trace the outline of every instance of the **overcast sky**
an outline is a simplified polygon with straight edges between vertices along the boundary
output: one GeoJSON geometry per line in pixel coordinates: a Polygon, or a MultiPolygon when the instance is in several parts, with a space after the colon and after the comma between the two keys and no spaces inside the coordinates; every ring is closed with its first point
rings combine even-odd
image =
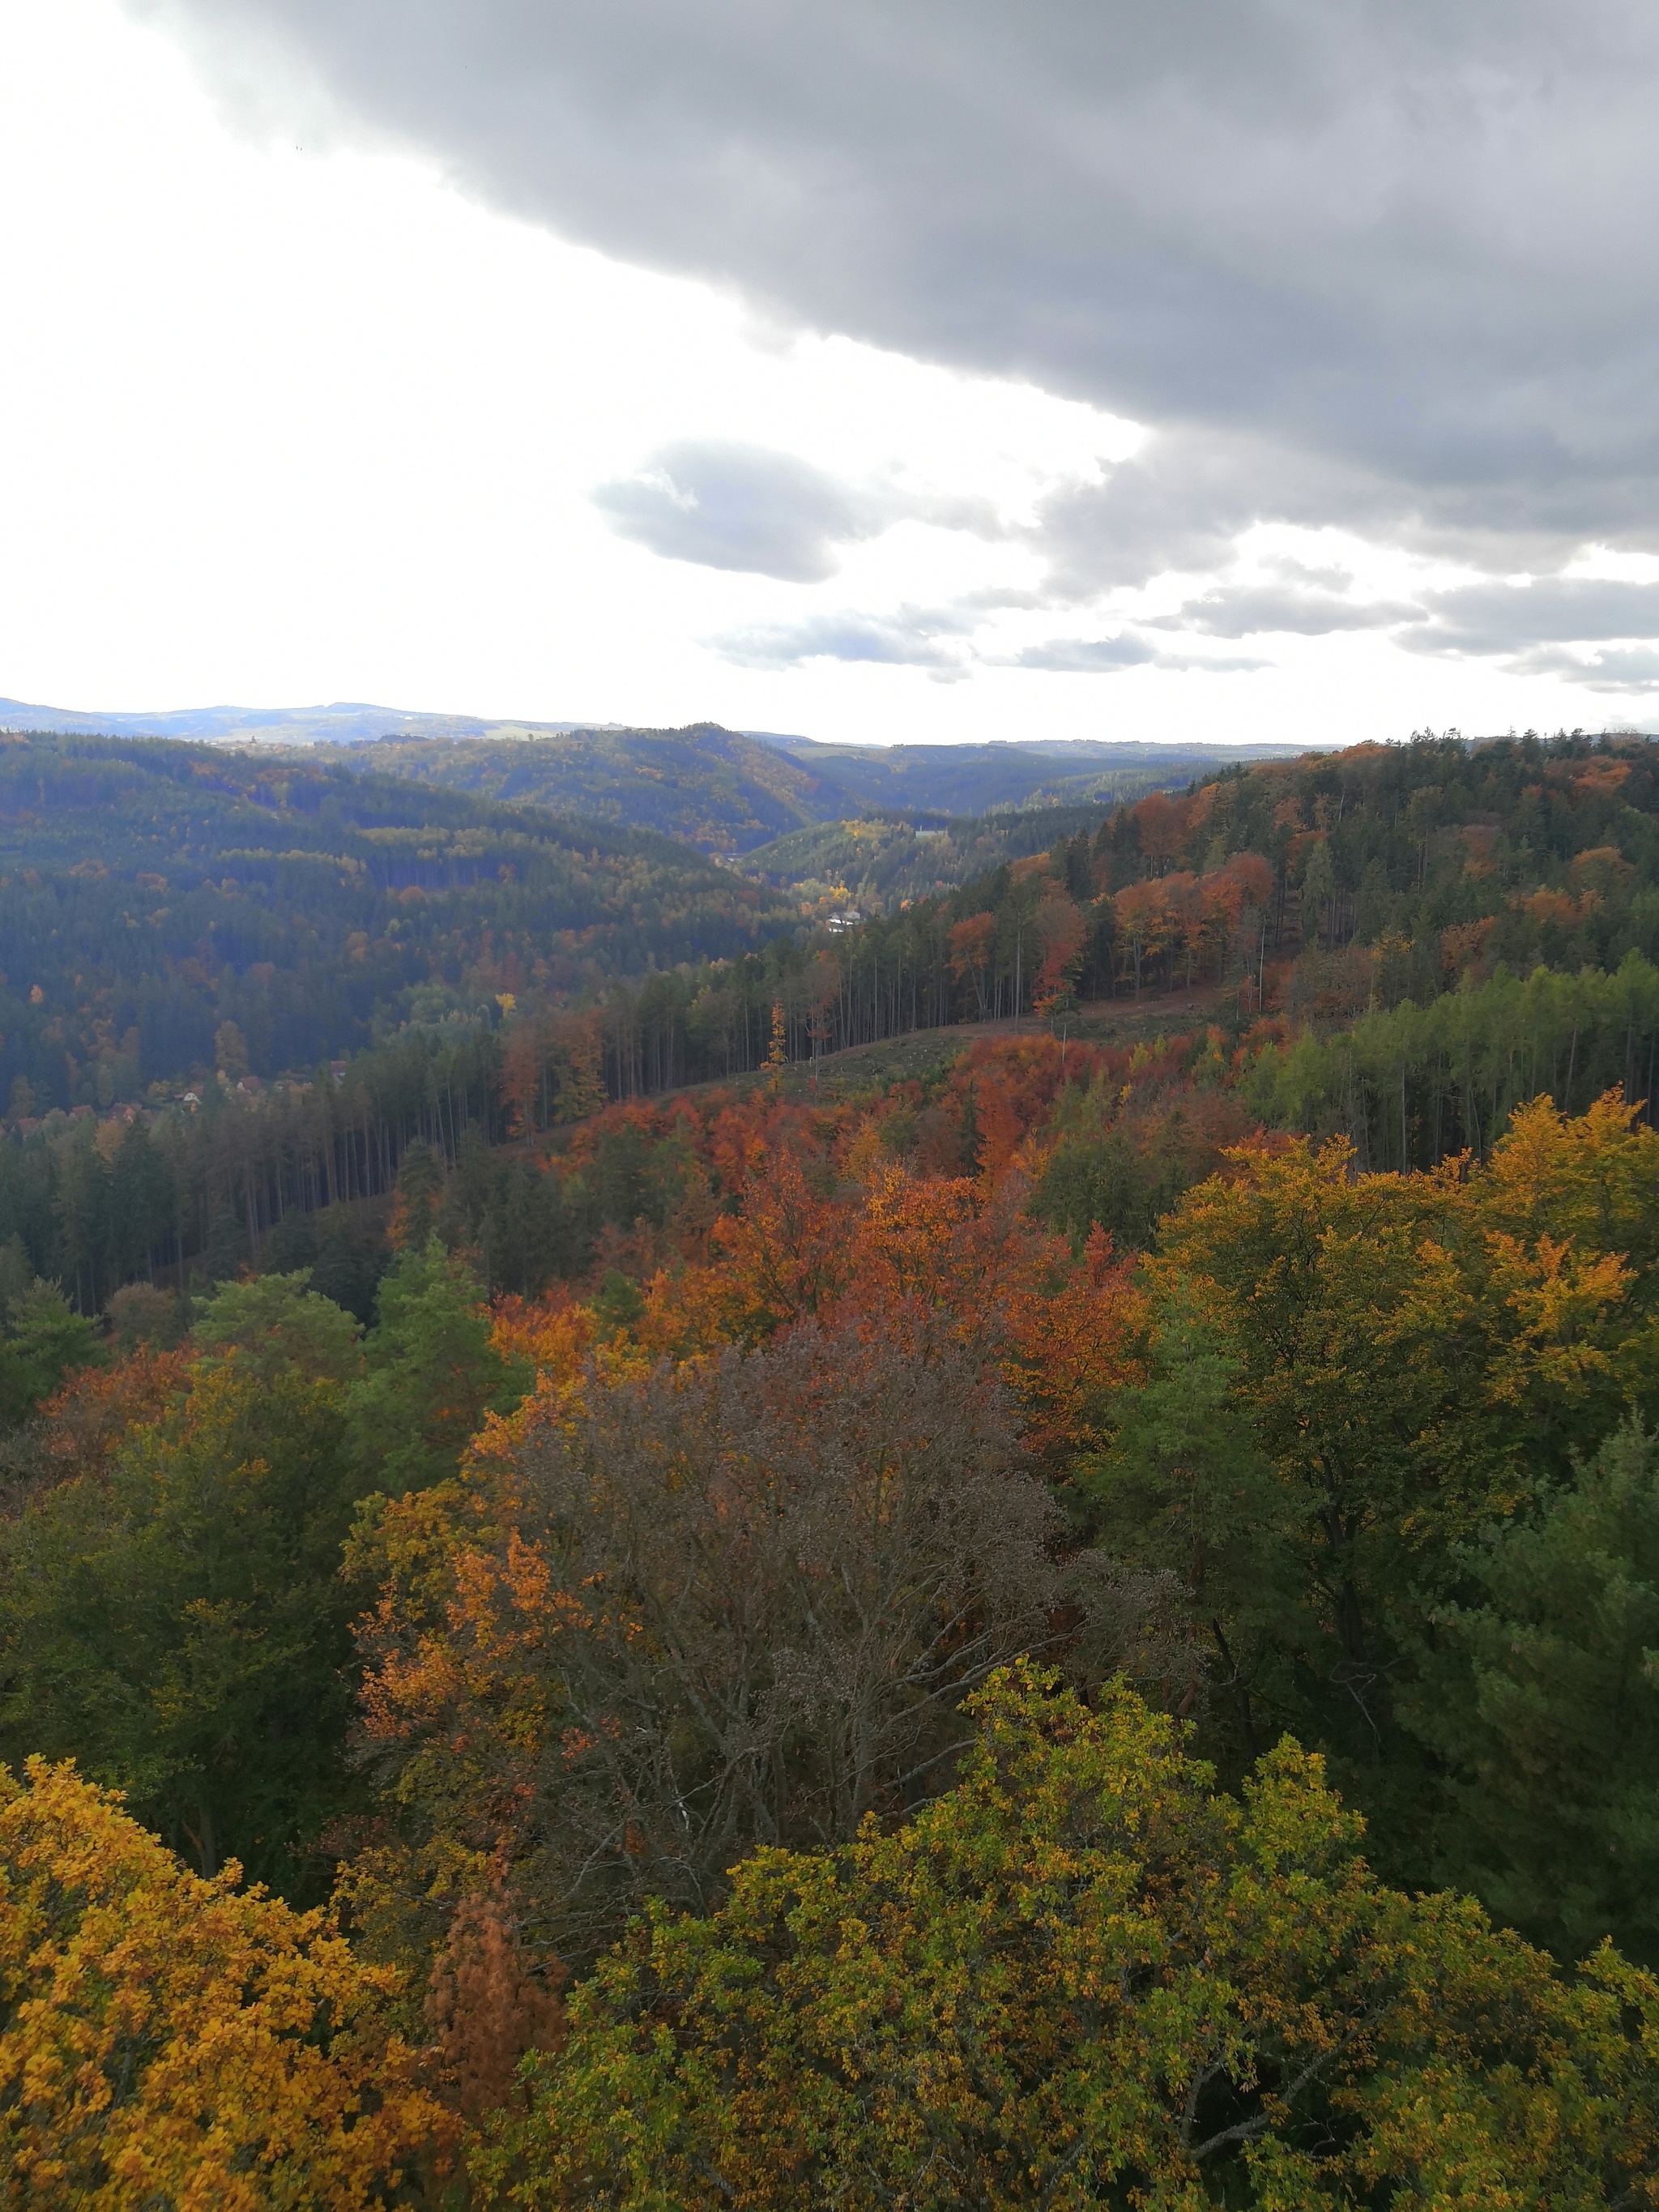
{"type": "Polygon", "coordinates": [[[665,724],[702,718],[830,738],[1286,738],[1327,744],[1437,727],[1659,725],[1658,11],[1646,0],[0,0],[0,694],[84,710],[371,700],[403,708],[665,724]]]}

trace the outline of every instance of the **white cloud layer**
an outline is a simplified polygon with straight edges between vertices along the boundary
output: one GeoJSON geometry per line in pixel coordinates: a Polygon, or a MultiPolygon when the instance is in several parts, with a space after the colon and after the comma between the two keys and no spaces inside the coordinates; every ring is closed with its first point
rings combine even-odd
{"type": "Polygon", "coordinates": [[[914,519],[994,538],[1006,535],[990,501],[908,492],[896,485],[854,487],[790,454],[732,440],[684,440],[658,451],[630,476],[598,485],[592,500],[618,533],[665,557],[795,582],[818,582],[838,571],[840,550],[879,536],[899,521],[914,519]]]}
{"type": "Polygon", "coordinates": [[[848,0],[838,8],[605,0],[0,0],[0,249],[8,274],[0,398],[0,692],[86,708],[374,696],[411,707],[799,728],[819,736],[1383,736],[1420,725],[1583,722],[1659,693],[1659,266],[1647,250],[1659,17],[1636,0],[1478,0],[1454,11],[1415,0],[1175,0],[1164,9],[1069,0],[848,0]]]}
{"type": "Polygon", "coordinates": [[[992,375],[1022,375],[1174,434],[1155,464],[1108,487],[1109,538],[1169,566],[1207,531],[1265,518],[1371,524],[1513,568],[1512,548],[1655,541],[1659,393],[1650,373],[1659,275],[1647,238],[1659,177],[1651,106],[1659,66],[1659,15],[1642,0],[843,0],[840,3],[639,0],[132,0],[139,12],[179,26],[234,96],[285,57],[295,108],[433,153],[470,189],[629,260],[736,285],[778,317],[992,375]]]}

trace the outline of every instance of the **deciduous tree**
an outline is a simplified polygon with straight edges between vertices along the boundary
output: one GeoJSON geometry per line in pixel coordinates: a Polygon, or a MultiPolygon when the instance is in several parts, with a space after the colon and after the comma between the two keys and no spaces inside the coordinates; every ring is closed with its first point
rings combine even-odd
{"type": "Polygon", "coordinates": [[[268,2212],[273,2206],[387,2207],[420,2202],[420,2179],[442,2163],[455,2131],[447,2114],[418,2083],[416,2054],[389,2030],[386,2013],[396,1976],[359,1961],[318,1911],[298,1917],[258,1890],[241,1891],[235,1865],[207,1881],[192,1874],[107,1796],[64,1768],[32,1761],[24,1782],[0,1768],[0,2198],[37,2212],[128,2212],[210,2205],[225,2212],[268,2212]]]}
{"type": "Polygon", "coordinates": [[[1468,2212],[1504,2205],[1659,2204],[1659,1984],[1605,1950],[1573,1982],[1456,1896],[1410,1898],[1377,1884],[1359,1854],[1361,1824],[1327,1789],[1319,1763],[1287,1740],[1262,1761],[1241,1802],[1212,1794],[1210,1771],[1187,1756],[1177,1729],[1117,1685],[1092,1711],[1028,1671],[993,1680],[974,1699],[980,1734],[958,1785],[894,1832],[870,1821],[855,1842],[823,1855],[765,1850],[743,1863],[718,1914],[688,1920],[657,1906],[574,1999],[565,2052],[535,2066],[532,2114],[503,2124],[477,2170],[486,2203],[638,2212],[908,2208],[1194,2207],[1220,2202],[1313,2212],[1407,2201],[1468,2212]]]}
{"type": "Polygon", "coordinates": [[[352,1800],[344,1759],[353,1594],[340,1577],[341,1548],[362,1480],[348,1449],[337,1388],[292,1370],[245,1371],[234,1353],[198,1376],[158,1419],[132,1429],[106,1462],[38,1494],[16,1522],[0,1525],[0,1747],[15,1761],[33,1752],[75,1759],[98,1783],[126,1790],[136,1810],[210,1877],[231,1855],[296,1899],[327,1889],[328,1857],[313,1856],[323,1832],[352,1800]]]}
{"type": "Polygon", "coordinates": [[[589,1370],[577,1397],[538,1398],[511,1438],[477,1458],[466,1491],[379,1508],[359,1539],[359,1558],[379,1564],[384,1596],[365,1629],[370,1741],[402,1815],[408,1848],[363,1869],[404,1887],[477,1887],[480,1869],[500,1863],[532,1912],[533,1942],[575,1960],[651,1893],[703,1909],[720,1894],[734,1860],[757,1843],[848,1838],[869,1809],[899,1810],[939,1787],[963,1738],[959,1700],[994,1664],[1050,1638],[1066,1586],[1048,1553],[1055,1518],[1045,1490],[1024,1474],[1010,1409],[994,1375],[918,1310],[902,1339],[802,1328],[769,1348],[636,1377],[589,1370]]]}

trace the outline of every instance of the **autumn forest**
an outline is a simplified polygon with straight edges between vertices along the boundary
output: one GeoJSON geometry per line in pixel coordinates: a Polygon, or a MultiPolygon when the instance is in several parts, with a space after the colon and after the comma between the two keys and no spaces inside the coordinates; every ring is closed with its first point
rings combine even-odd
{"type": "Polygon", "coordinates": [[[816,868],[878,843],[890,875],[792,878],[696,842],[422,777],[407,760],[50,737],[0,742],[0,2199],[46,2208],[953,2208],[1659,2206],[1659,744],[1638,738],[1447,735],[1202,771],[1178,788],[932,823],[889,809],[813,831],[816,868]]]}

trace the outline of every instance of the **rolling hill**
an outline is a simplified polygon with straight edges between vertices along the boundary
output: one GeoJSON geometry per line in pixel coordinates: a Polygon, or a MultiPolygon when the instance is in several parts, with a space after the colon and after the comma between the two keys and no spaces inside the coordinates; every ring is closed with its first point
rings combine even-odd
{"type": "Polygon", "coordinates": [[[392,738],[353,748],[350,764],[510,800],[552,805],[598,819],[643,823],[713,852],[743,856],[795,831],[874,816],[974,817],[1000,810],[1130,800],[1153,788],[1177,788],[1235,760],[1259,757],[1270,748],[1176,747],[1109,743],[858,746],[732,731],[704,722],[675,730],[587,729],[506,736],[392,738]]]}
{"type": "Polygon", "coordinates": [[[215,1036],[227,1023],[239,1033],[249,1073],[263,1076],[358,1050],[408,1022],[469,1018],[524,989],[576,994],[676,963],[740,955],[793,925],[796,907],[671,838],[348,768],[335,752],[249,753],[173,743],[49,735],[0,740],[0,1105],[21,1085],[38,1108],[112,1103],[225,1063],[215,1036]]]}
{"type": "Polygon", "coordinates": [[[1029,738],[967,744],[858,745],[762,731],[732,731],[709,721],[659,729],[579,721],[542,721],[416,712],[355,702],[294,709],[223,707],[150,713],[88,713],[0,698],[0,729],[75,736],[151,737],[234,747],[337,746],[346,764],[362,773],[404,776],[503,802],[535,804],[597,821],[656,830],[713,854],[744,854],[805,827],[906,811],[967,817],[1011,808],[1129,801],[1154,788],[1176,789],[1231,763],[1294,750],[1271,745],[1160,745],[1129,741],[1029,738]]]}

